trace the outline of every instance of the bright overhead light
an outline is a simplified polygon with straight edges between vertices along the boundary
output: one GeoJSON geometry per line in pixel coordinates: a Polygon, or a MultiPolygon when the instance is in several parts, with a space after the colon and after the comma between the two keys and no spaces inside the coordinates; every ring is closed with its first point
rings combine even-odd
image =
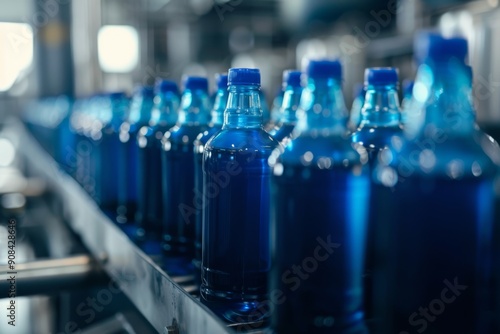
{"type": "Polygon", "coordinates": [[[98,35],[98,57],[100,66],[103,71],[113,73],[129,73],[137,67],[139,60],[139,39],[137,30],[133,26],[117,25],[108,25],[100,28],[98,35]]]}
{"type": "Polygon", "coordinates": [[[31,66],[33,59],[33,33],[30,25],[21,23],[14,23],[0,22],[0,91],[6,91],[10,89],[22,73],[31,66]]]}

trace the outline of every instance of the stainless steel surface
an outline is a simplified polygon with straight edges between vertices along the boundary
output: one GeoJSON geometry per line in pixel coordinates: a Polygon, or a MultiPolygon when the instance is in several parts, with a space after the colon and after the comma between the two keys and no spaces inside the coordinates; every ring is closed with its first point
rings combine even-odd
{"type": "Polygon", "coordinates": [[[176,323],[179,334],[188,333],[235,333],[228,327],[207,308],[177,284],[146,255],[129,240],[127,236],[102,213],[94,202],[74,180],[54,167],[55,162],[45,153],[26,131],[20,123],[13,121],[10,125],[9,135],[18,137],[12,138],[12,142],[18,142],[19,151],[26,160],[29,171],[34,176],[43,177],[49,186],[60,199],[65,212],[65,218],[74,232],[80,236],[82,241],[90,251],[100,262],[105,272],[116,281],[116,285],[111,284],[108,288],[112,292],[120,288],[134,304],[137,308],[158,332],[167,333],[169,327],[176,323]]]}
{"type": "MultiPolygon", "coordinates": [[[[104,280],[104,276],[100,271],[95,261],[90,257],[86,255],[57,259],[43,260],[25,263],[20,263],[15,265],[16,286],[16,295],[19,296],[46,294],[63,290],[79,288],[86,285],[98,283],[104,280]]],[[[9,287],[10,283],[6,280],[0,280],[0,298],[8,298],[9,287]]],[[[9,276],[12,272],[7,264],[0,266],[0,276],[9,278],[9,276]]]]}

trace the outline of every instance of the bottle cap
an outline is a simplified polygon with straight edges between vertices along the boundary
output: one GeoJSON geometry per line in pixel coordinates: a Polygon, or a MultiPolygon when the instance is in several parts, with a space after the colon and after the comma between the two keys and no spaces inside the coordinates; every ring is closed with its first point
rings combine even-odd
{"type": "Polygon", "coordinates": [[[186,76],[184,79],[184,86],[186,90],[201,90],[208,91],[208,82],[207,78],[203,77],[190,76],[186,76]]]}
{"type": "Polygon", "coordinates": [[[364,78],[364,86],[373,85],[394,85],[398,83],[398,71],[396,68],[388,67],[382,67],[378,68],[369,68],[365,69],[364,78]]]}
{"type": "Polygon", "coordinates": [[[301,85],[301,77],[302,73],[300,71],[296,70],[285,70],[283,73],[283,87],[286,88],[287,86],[296,87],[300,87],[301,85]]]}
{"type": "Polygon", "coordinates": [[[226,73],[220,74],[221,73],[217,74],[216,75],[216,81],[217,89],[227,89],[228,81],[228,76],[226,73]]]}
{"type": "Polygon", "coordinates": [[[342,68],[341,63],[337,60],[310,60],[308,64],[306,73],[309,78],[333,78],[340,81],[342,78],[342,68]]]}
{"type": "Polygon", "coordinates": [[[162,79],[158,79],[156,80],[155,89],[156,93],[164,93],[169,92],[178,93],[178,87],[175,81],[162,79]]]}
{"type": "Polygon", "coordinates": [[[425,32],[416,35],[414,43],[415,57],[418,63],[422,63],[428,59],[437,62],[447,61],[453,58],[455,58],[462,62],[465,62],[468,52],[468,47],[467,40],[460,37],[446,38],[436,33],[425,32]]]}
{"type": "Polygon", "coordinates": [[[230,68],[228,74],[228,85],[260,85],[260,73],[259,69],[247,68],[230,68]]]}

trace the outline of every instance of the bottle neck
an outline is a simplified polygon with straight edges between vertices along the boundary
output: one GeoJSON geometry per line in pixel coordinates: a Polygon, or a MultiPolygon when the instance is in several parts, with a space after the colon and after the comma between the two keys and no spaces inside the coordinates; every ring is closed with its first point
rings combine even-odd
{"type": "Polygon", "coordinates": [[[226,110],[224,113],[224,128],[257,128],[261,127],[263,118],[259,93],[260,88],[256,85],[235,85],[229,87],[229,92],[226,110]]]}
{"type": "Polygon", "coordinates": [[[179,112],[177,124],[188,124],[192,125],[197,124],[208,124],[209,120],[209,100],[207,92],[204,90],[198,89],[200,90],[186,90],[182,96],[181,105],[179,112]]]}
{"type": "Polygon", "coordinates": [[[154,100],[154,106],[152,111],[151,118],[149,122],[150,126],[161,125],[172,125],[176,123],[178,116],[177,111],[179,107],[179,99],[177,94],[173,92],[165,92],[167,93],[162,93],[156,96],[154,100]]]}
{"type": "Polygon", "coordinates": [[[228,93],[227,89],[218,89],[215,99],[214,106],[211,113],[211,124],[214,125],[222,125],[224,122],[224,112],[226,108],[228,99],[228,93]]]}
{"type": "Polygon", "coordinates": [[[344,135],[347,131],[347,125],[348,113],[339,81],[329,78],[324,78],[315,80],[310,78],[307,85],[304,89],[301,98],[300,107],[297,113],[297,130],[302,134],[320,134],[325,136],[330,135],[344,135]]]}
{"type": "Polygon", "coordinates": [[[470,135],[474,131],[475,121],[475,114],[472,102],[472,90],[471,79],[464,64],[455,63],[447,64],[425,64],[420,67],[414,89],[413,97],[409,109],[412,115],[420,116],[421,120],[417,129],[413,126],[409,128],[421,136],[435,133],[435,131],[429,131],[430,128],[444,132],[449,136],[461,137],[470,135]]]}
{"type": "Polygon", "coordinates": [[[283,96],[281,111],[282,114],[280,120],[281,123],[294,123],[297,121],[296,112],[300,104],[301,95],[303,90],[303,87],[294,87],[289,86],[286,89],[283,96]]]}
{"type": "Polygon", "coordinates": [[[365,98],[365,101],[361,111],[361,121],[360,128],[366,127],[378,127],[399,126],[401,118],[398,94],[395,85],[386,85],[380,86],[368,86],[365,98]]]}

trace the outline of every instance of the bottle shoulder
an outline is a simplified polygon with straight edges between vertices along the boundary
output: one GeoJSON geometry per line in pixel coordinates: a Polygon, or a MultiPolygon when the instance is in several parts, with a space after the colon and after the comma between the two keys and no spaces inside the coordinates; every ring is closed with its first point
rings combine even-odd
{"type": "Polygon", "coordinates": [[[351,136],[353,142],[358,143],[368,149],[381,149],[391,144],[395,137],[401,137],[404,135],[402,126],[364,126],[358,128],[351,136]]]}
{"type": "Polygon", "coordinates": [[[389,158],[386,162],[390,161],[390,165],[400,172],[416,174],[433,175],[446,178],[457,179],[468,177],[479,177],[492,176],[498,173],[500,169],[500,148],[497,142],[491,137],[478,129],[477,129],[469,136],[452,137],[445,134],[422,137],[404,141],[400,149],[392,146],[389,158]]]}
{"type": "Polygon", "coordinates": [[[291,140],[286,141],[284,148],[279,156],[278,160],[285,164],[312,166],[316,166],[322,169],[329,169],[337,166],[347,168],[354,166],[366,165],[368,161],[368,156],[366,151],[362,146],[352,142],[351,138],[347,136],[329,136],[323,137],[301,136],[291,140]]]}
{"type": "Polygon", "coordinates": [[[280,145],[276,140],[272,138],[269,134],[261,128],[227,128],[221,130],[207,142],[206,147],[207,150],[213,150],[217,149],[228,150],[238,150],[247,149],[265,152],[270,152],[280,145]]]}
{"type": "Polygon", "coordinates": [[[198,135],[196,139],[196,144],[201,145],[205,145],[209,140],[211,138],[222,129],[222,125],[212,125],[214,126],[210,126],[205,130],[198,135]]]}
{"type": "Polygon", "coordinates": [[[196,139],[198,135],[207,129],[207,125],[195,124],[177,124],[164,133],[163,140],[172,141],[192,142],[196,139]]]}

